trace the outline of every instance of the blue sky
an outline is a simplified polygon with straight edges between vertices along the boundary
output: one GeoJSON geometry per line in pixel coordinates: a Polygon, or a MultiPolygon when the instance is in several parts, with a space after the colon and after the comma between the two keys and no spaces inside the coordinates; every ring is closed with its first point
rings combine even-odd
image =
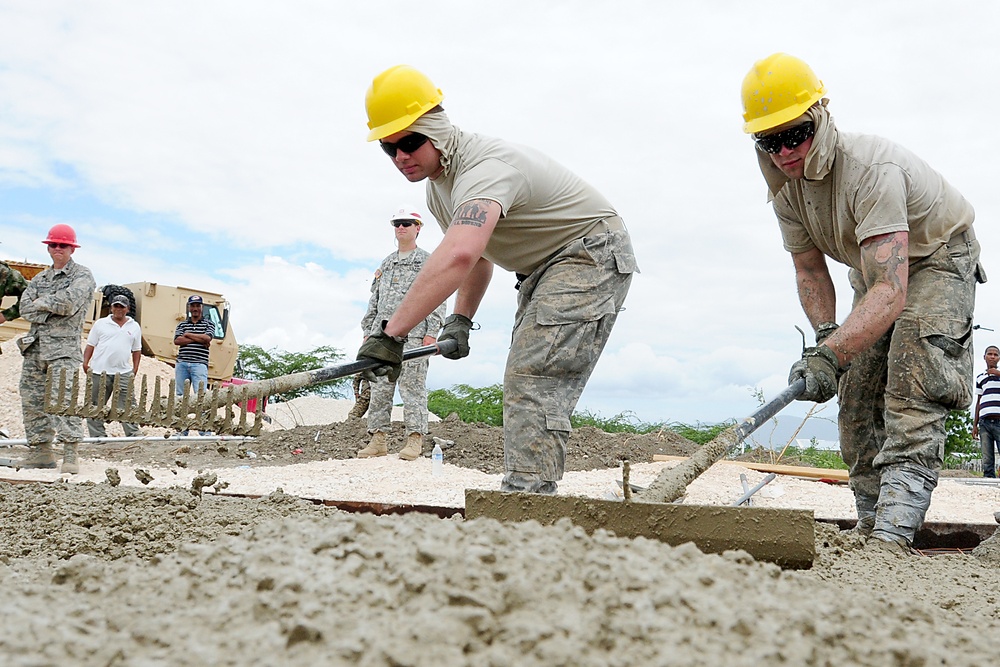
{"type": "MultiPolygon", "coordinates": [[[[975,205],[986,270],[997,278],[980,289],[977,323],[1000,330],[997,302],[1000,195],[993,176],[1000,143],[990,115],[996,106],[999,5],[983,1],[945,7],[939,2],[587,2],[419,2],[67,2],[0,2],[0,257],[45,262],[41,239],[51,223],[69,222],[81,237],[77,260],[93,269],[99,284],[148,280],[218,290],[232,302],[232,322],[241,341],[296,351],[331,344],[354,356],[373,269],[393,249],[388,214],[407,201],[424,210],[422,186],[406,183],[366,136],[363,95],[374,74],[403,62],[424,70],[443,91],[450,118],[462,128],[538,147],[589,180],[615,204],[631,228],[641,269],[609,345],[579,406],[609,416],[629,409],[644,421],[714,422],[751,413],[756,387],[769,396],[779,392],[802,345],[794,326],[808,328],[795,294],[790,260],[781,245],[749,139],[741,132],[740,82],[755,60],[783,50],[807,60],[827,85],[831,110],[841,130],[884,135],[913,150],[946,176],[975,205]]],[[[432,362],[430,386],[499,383],[514,309],[513,277],[498,270],[479,314],[468,360],[432,362]]],[[[839,318],[846,317],[850,297],[838,268],[839,318]]],[[[428,224],[419,242],[433,250],[442,234],[428,224]]],[[[980,331],[976,356],[995,339],[980,331]]]]}

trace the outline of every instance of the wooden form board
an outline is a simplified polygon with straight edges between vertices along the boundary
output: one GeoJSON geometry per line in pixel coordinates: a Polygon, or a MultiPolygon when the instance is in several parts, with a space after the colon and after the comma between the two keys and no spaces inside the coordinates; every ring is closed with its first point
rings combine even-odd
{"type": "MultiPolygon", "coordinates": [[[[718,463],[736,464],[760,472],[781,474],[820,479],[829,479],[848,482],[848,471],[844,470],[770,464],[741,461],[731,461],[725,460],[718,463]]],[[[685,460],[689,457],[666,455],[653,455],[653,461],[680,461],[685,460]]]]}

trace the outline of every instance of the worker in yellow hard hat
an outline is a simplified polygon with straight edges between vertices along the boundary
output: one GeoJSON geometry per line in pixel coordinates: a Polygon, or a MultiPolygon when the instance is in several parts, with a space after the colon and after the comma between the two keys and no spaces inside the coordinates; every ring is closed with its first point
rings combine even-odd
{"type": "Polygon", "coordinates": [[[444,95],[426,76],[413,67],[398,65],[376,76],[365,97],[370,141],[378,140],[393,165],[411,182],[426,181],[427,205],[446,235],[426,262],[400,305],[380,329],[370,333],[357,357],[379,360],[388,376],[398,375],[405,335],[457,291],[453,312],[446,320],[438,340],[459,343],[451,359],[469,355],[469,332],[496,265],[517,275],[518,305],[503,385],[505,469],[501,490],[553,494],[564,470],[571,415],[610,334],[637,267],[626,227],[609,201],[583,180],[542,153],[496,139],[466,132],[453,125],[441,106],[444,95]]]}
{"type": "Polygon", "coordinates": [[[789,380],[806,379],[802,400],[824,402],[838,394],[840,442],[859,516],[858,531],[872,537],[871,546],[891,544],[907,549],[924,519],[943,461],[946,416],[952,409],[967,409],[972,401],[972,322],[977,282],[985,282],[973,226],[974,210],[967,200],[937,172],[910,151],[881,137],[839,132],[828,110],[824,84],[803,60],[779,52],[755,63],[742,83],[744,131],[753,135],[758,163],[767,185],[784,243],[792,257],[801,304],[816,333],[816,341],[792,367],[789,380]],[[854,307],[838,327],[835,290],[827,265],[828,257],[848,266],[854,307]]]}

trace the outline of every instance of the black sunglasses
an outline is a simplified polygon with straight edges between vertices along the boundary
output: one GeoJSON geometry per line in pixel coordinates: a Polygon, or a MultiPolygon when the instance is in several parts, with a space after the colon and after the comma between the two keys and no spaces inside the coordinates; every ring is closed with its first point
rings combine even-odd
{"type": "Polygon", "coordinates": [[[417,225],[416,221],[406,220],[393,220],[391,222],[392,226],[397,228],[401,226],[407,228],[413,225],[417,225]]]}
{"type": "Polygon", "coordinates": [[[405,137],[394,143],[380,141],[380,145],[385,153],[392,158],[396,157],[398,150],[411,155],[428,141],[428,137],[418,133],[414,133],[405,137]]]}
{"type": "Polygon", "coordinates": [[[814,124],[810,121],[783,131],[763,136],[755,134],[755,142],[758,149],[769,154],[779,154],[783,146],[793,150],[815,134],[814,124]]]}
{"type": "Polygon", "coordinates": [[[69,248],[72,246],[70,244],[64,243],[50,243],[47,245],[51,248],[58,249],[64,249],[69,248]]]}

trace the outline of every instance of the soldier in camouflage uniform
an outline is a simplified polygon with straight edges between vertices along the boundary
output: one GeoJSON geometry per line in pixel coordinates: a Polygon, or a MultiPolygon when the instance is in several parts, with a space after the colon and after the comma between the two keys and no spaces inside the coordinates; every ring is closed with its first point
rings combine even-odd
{"type": "Polygon", "coordinates": [[[8,308],[0,311],[0,324],[17,319],[19,315],[20,296],[27,287],[27,282],[21,274],[21,273],[4,262],[0,262],[0,299],[6,296],[13,296],[18,297],[18,301],[8,308]]]}
{"type": "Polygon", "coordinates": [[[500,490],[553,494],[564,472],[566,443],[571,431],[570,417],[607,341],[637,268],[628,232],[611,203],[594,188],[556,162],[535,150],[464,131],[452,124],[440,106],[444,96],[425,75],[407,66],[395,66],[376,77],[366,96],[371,141],[376,140],[409,182],[426,181],[427,203],[445,234],[392,318],[365,341],[357,356],[382,361],[390,374],[398,369],[404,335],[457,290],[454,312],[447,318],[438,341],[455,340],[458,350],[445,356],[456,359],[469,355],[469,332],[496,265],[517,274],[518,305],[504,380],[504,422],[505,474],[500,490]]]}
{"type": "Polygon", "coordinates": [[[801,304],[816,333],[816,341],[792,367],[789,380],[806,379],[802,400],[824,402],[839,394],[840,442],[859,516],[858,532],[872,537],[868,548],[906,551],[923,522],[942,463],[946,438],[945,421],[950,409],[966,409],[972,401],[972,325],[977,282],[985,282],[973,227],[975,212],[967,200],[935,170],[913,153],[881,137],[840,132],[826,107],[825,87],[805,62],[780,52],[756,63],[743,81],[744,131],[754,134],[757,160],[769,190],[784,245],[792,256],[801,304]],[[826,257],[851,267],[848,275],[854,292],[853,308],[841,326],[836,323],[836,296],[826,257]]]}
{"type": "MultiPolygon", "coordinates": [[[[398,456],[404,460],[414,460],[421,455],[423,439],[428,429],[426,376],[429,360],[425,357],[407,362],[396,380],[378,376],[370,382],[371,396],[368,412],[368,431],[372,436],[370,442],[358,452],[358,457],[363,458],[387,455],[387,435],[391,428],[391,409],[397,383],[404,403],[404,421],[407,433],[406,442],[398,456]]],[[[429,256],[428,252],[415,245],[422,225],[419,213],[412,206],[401,206],[390,218],[399,249],[383,260],[373,280],[368,308],[361,324],[366,336],[381,331],[381,323],[388,320],[398,307],[429,256]]],[[[443,302],[416,326],[410,329],[403,346],[404,350],[434,344],[446,312],[443,302]]]]}
{"type": "Polygon", "coordinates": [[[24,357],[20,385],[25,430],[28,442],[33,451],[18,466],[24,468],[56,468],[53,444],[57,437],[64,447],[62,473],[78,473],[77,448],[84,435],[83,419],[79,417],[51,415],[44,412],[44,389],[47,370],[53,370],[58,374],[65,369],[68,379],[77,373],[83,359],[81,339],[83,324],[97,286],[90,270],[74,262],[71,257],[78,245],[75,232],[67,224],[53,226],[45,242],[53,264],[29,282],[21,297],[20,315],[31,324],[29,332],[18,341],[24,357]]]}

